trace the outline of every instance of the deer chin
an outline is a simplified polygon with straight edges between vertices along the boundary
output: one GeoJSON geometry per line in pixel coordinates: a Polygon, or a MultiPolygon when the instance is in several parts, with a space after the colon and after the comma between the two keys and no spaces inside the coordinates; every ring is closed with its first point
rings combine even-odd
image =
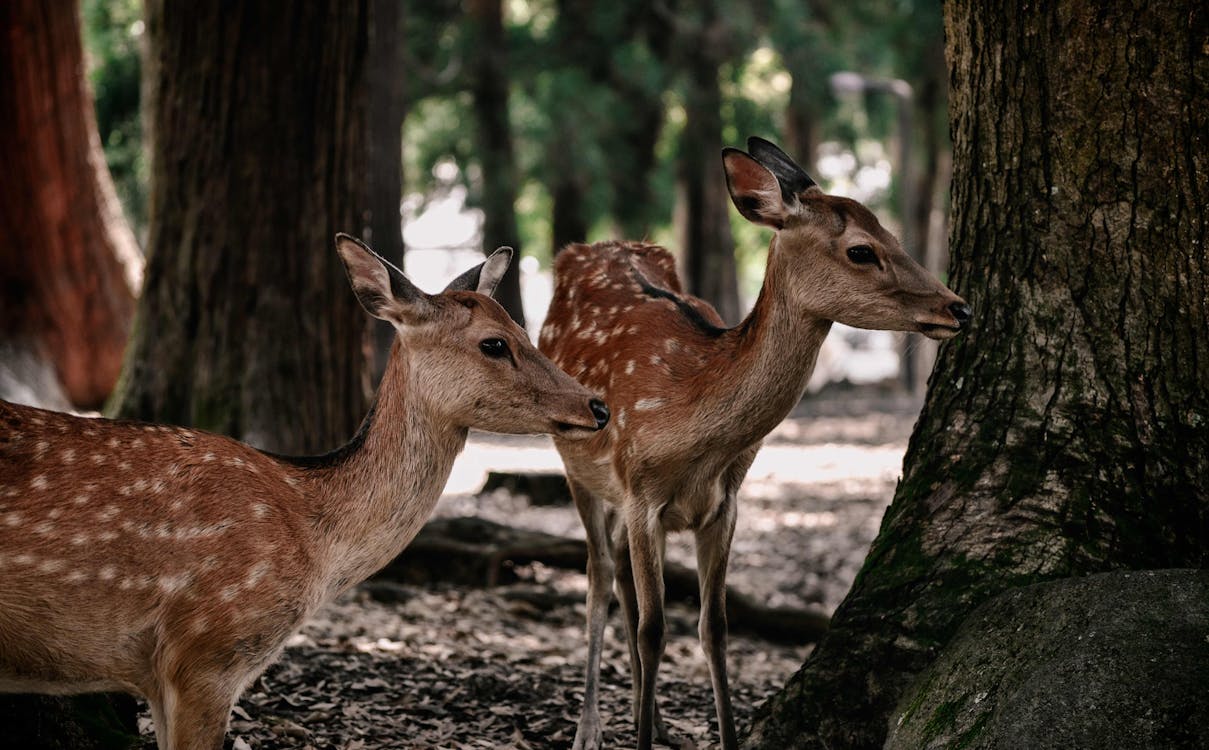
{"type": "Polygon", "coordinates": [[[956,336],[961,330],[958,326],[943,324],[918,323],[918,331],[929,338],[937,341],[950,339],[956,336]]]}
{"type": "Polygon", "coordinates": [[[600,430],[594,425],[589,427],[584,425],[555,421],[550,432],[558,438],[576,441],[589,439],[597,434],[600,430]]]}

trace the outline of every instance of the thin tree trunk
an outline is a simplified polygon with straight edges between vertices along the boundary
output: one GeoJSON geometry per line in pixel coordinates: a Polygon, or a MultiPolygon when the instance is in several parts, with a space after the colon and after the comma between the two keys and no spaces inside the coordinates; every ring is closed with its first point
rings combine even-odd
{"type": "MultiPolygon", "coordinates": [[[[0,49],[0,118],[6,124],[0,143],[0,163],[5,166],[0,188],[0,346],[7,363],[24,357],[50,362],[68,402],[82,408],[98,408],[116,383],[134,309],[133,287],[137,284],[141,264],[135,239],[123,217],[100,146],[91,96],[84,71],[78,12],[75,3],[58,3],[56,8],[31,0],[0,3],[0,33],[6,41],[0,49]]],[[[55,383],[43,391],[57,392],[55,383]]]]}
{"type": "Polygon", "coordinates": [[[1190,0],[1034,7],[958,0],[945,5],[955,166],[952,250],[955,288],[975,306],[973,328],[942,349],[926,404],[908,449],[902,481],[862,570],[819,649],[759,715],[748,747],[881,748],[888,717],[911,679],[932,662],[973,607],[1011,586],[1108,570],[1206,566],[1209,560],[1209,265],[1205,250],[1209,203],[1209,109],[1209,59],[1202,50],[1209,30],[1209,7],[1190,0]]]}
{"type": "MultiPolygon", "coordinates": [[[[376,252],[401,268],[405,262],[400,208],[404,190],[402,151],[402,130],[407,108],[404,68],[403,0],[372,0],[372,18],[367,78],[370,91],[368,125],[368,194],[369,216],[366,240],[376,252]]],[[[380,381],[395,335],[394,327],[384,321],[373,321],[373,382],[380,381]]]]}
{"type": "Polygon", "coordinates": [[[717,160],[722,147],[722,99],[718,76],[728,34],[727,22],[711,3],[699,28],[690,33],[685,59],[686,91],[685,100],[686,122],[681,141],[679,180],[684,203],[680,233],[686,279],[690,292],[704,299],[714,306],[725,322],[736,323],[740,318],[734,244],[729,222],[730,203],[717,160]]]}
{"type": "Polygon", "coordinates": [[[274,451],[312,453],[335,447],[352,434],[367,408],[368,392],[364,346],[367,319],[351,294],[331,242],[336,231],[363,232],[366,177],[365,90],[369,0],[316,2],[288,10],[256,4],[233,6],[216,1],[181,4],[153,0],[146,5],[152,133],[148,275],[116,404],[117,415],[192,425],[231,435],[274,451]]]}
{"type": "MultiPolygon", "coordinates": [[[[468,7],[473,28],[472,43],[474,51],[472,92],[476,119],[477,151],[481,162],[483,187],[482,204],[485,216],[483,232],[484,250],[489,252],[502,245],[511,246],[516,252],[514,257],[519,259],[521,248],[515,210],[517,191],[517,172],[514,158],[509,108],[507,46],[503,25],[503,9],[501,0],[470,0],[468,7]]],[[[519,262],[512,262],[496,293],[497,299],[519,324],[525,325],[519,280],[519,262]]]]}

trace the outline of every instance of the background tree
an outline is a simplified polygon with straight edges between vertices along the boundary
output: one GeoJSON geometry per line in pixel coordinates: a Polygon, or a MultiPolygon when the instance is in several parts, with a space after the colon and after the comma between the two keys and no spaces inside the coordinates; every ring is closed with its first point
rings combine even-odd
{"type": "Polygon", "coordinates": [[[140,262],[134,237],[123,219],[100,147],[90,93],[84,73],[79,17],[75,3],[53,9],[40,3],[21,0],[0,6],[0,31],[6,42],[0,50],[0,114],[7,126],[0,142],[0,161],[6,168],[0,187],[0,346],[7,368],[26,366],[33,370],[49,369],[49,383],[28,382],[58,406],[99,407],[117,380],[134,305],[133,288],[137,282],[140,262]]]}
{"type": "MultiPolygon", "coordinates": [[[[522,250],[516,216],[518,174],[515,162],[509,109],[508,48],[504,30],[503,6],[501,0],[472,0],[468,3],[473,104],[478,152],[482,174],[482,207],[484,211],[483,239],[485,251],[503,245],[511,246],[518,258],[522,250]]],[[[520,325],[524,326],[524,313],[520,295],[519,264],[512,263],[497,289],[497,299],[520,325]]]]}
{"type": "Polygon", "coordinates": [[[1206,566],[1209,561],[1209,392],[1209,263],[1205,254],[1209,149],[1202,135],[1208,128],[1209,59],[1201,48],[1209,28],[1209,9],[1197,2],[1121,3],[1109,8],[1066,4],[1023,12],[1012,4],[957,1],[945,5],[955,166],[952,248],[954,287],[975,306],[974,328],[944,347],[905,460],[904,476],[865,565],[821,645],[757,719],[748,747],[881,747],[888,717],[906,686],[937,654],[973,607],[1011,586],[1108,570],[1206,566]]]}
{"type": "Polygon", "coordinates": [[[349,292],[331,242],[336,230],[363,231],[367,177],[365,96],[369,17],[367,3],[336,0],[299,7],[283,18],[279,9],[253,4],[196,3],[182,5],[151,0],[146,7],[151,145],[151,202],[147,278],[114,410],[119,415],[201,427],[237,437],[269,450],[310,453],[332,448],[351,435],[367,408],[368,387],[363,349],[366,318],[349,292]]]}

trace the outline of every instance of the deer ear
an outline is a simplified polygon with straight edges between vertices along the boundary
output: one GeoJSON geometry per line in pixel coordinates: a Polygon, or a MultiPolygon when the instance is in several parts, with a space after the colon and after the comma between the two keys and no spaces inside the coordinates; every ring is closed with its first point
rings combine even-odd
{"type": "Polygon", "coordinates": [[[723,161],[728,187],[733,203],[742,215],[750,221],[778,229],[782,228],[788,211],[779,183],[773,173],[747,154],[736,149],[726,147],[723,151],[723,161]]]}
{"type": "Polygon", "coordinates": [[[500,247],[495,251],[482,263],[472,268],[460,275],[448,284],[445,291],[475,291],[491,297],[511,262],[513,251],[511,247],[500,247]]]}
{"type": "Polygon", "coordinates": [[[353,290],[363,307],[374,317],[400,324],[416,323],[428,315],[431,308],[429,297],[406,278],[401,270],[374,252],[359,240],[349,235],[341,233],[335,237],[336,248],[344,266],[353,290]]]}
{"type": "Polygon", "coordinates": [[[804,192],[817,186],[801,166],[776,145],[764,139],[753,136],[748,139],[747,145],[749,154],[774,175],[780,187],[784,201],[790,203],[804,192]]]}

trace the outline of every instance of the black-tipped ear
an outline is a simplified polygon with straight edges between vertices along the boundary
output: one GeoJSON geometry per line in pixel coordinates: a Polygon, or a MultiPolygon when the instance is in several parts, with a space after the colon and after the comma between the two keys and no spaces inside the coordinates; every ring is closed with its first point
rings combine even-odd
{"type": "Polygon", "coordinates": [[[513,253],[512,247],[499,247],[482,263],[468,270],[451,281],[444,291],[475,291],[491,297],[509,266],[513,253]]]}
{"type": "Polygon", "coordinates": [[[816,185],[812,178],[790,157],[776,145],[762,138],[751,136],[747,142],[748,151],[752,157],[766,168],[776,177],[785,200],[789,202],[801,193],[816,185]]]}
{"type": "Polygon", "coordinates": [[[427,313],[429,306],[428,296],[408,280],[398,268],[377,254],[361,241],[347,234],[339,233],[335,238],[337,251],[343,263],[351,285],[362,306],[374,317],[398,323],[413,322],[427,313]]]}
{"type": "Polygon", "coordinates": [[[750,221],[779,229],[784,225],[788,209],[779,184],[773,173],[746,153],[732,148],[725,148],[722,154],[728,189],[734,204],[741,214],[750,221]]]}

